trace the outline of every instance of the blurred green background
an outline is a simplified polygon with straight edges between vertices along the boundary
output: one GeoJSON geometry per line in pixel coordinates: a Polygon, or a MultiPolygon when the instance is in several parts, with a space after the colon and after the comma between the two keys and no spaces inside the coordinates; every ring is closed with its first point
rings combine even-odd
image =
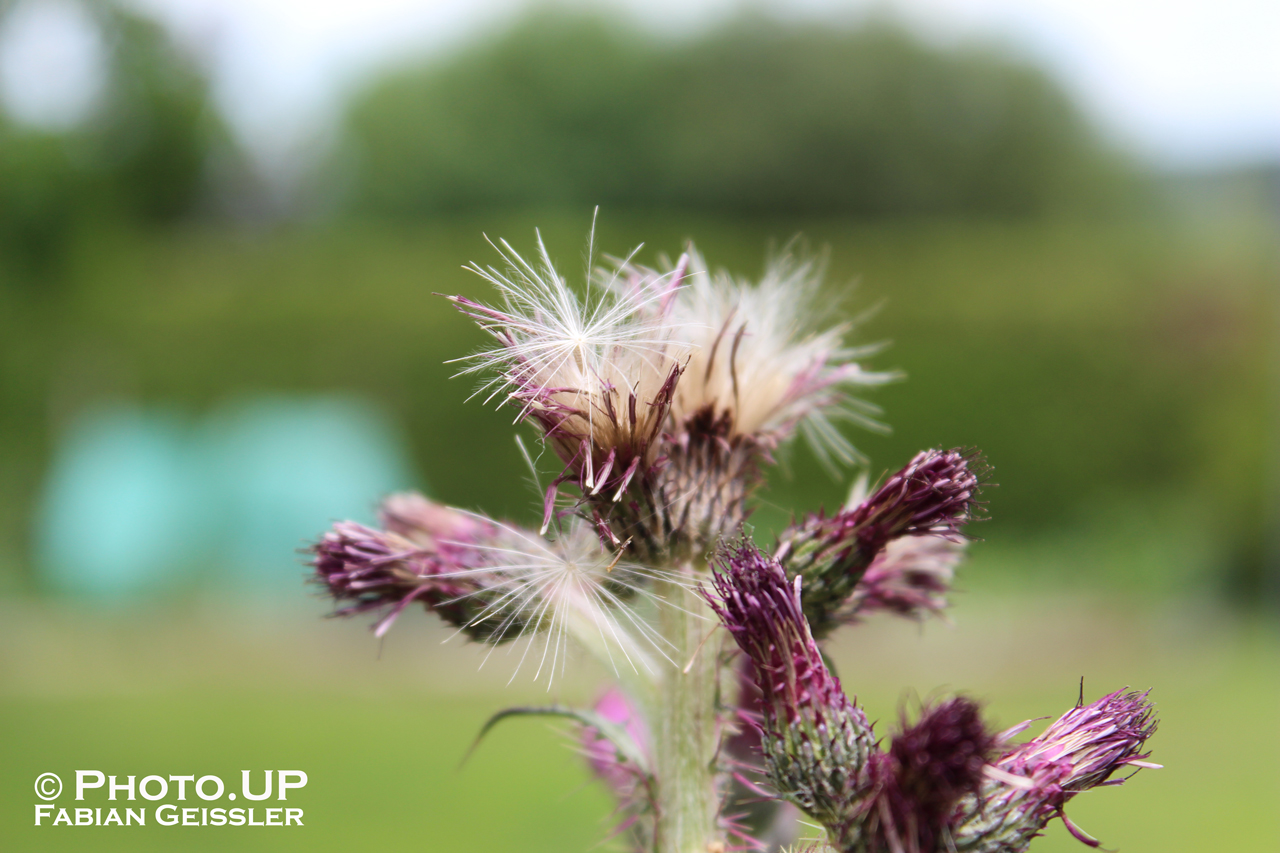
{"type": "MultiPolygon", "coordinates": [[[[226,126],[198,53],[151,20],[111,4],[76,5],[98,34],[105,65],[94,105],[79,121],[51,127],[0,114],[0,725],[0,847],[17,850],[425,849],[590,850],[608,833],[610,806],[558,732],[529,720],[509,723],[458,770],[465,746],[489,711],[547,694],[517,679],[501,655],[477,675],[478,653],[409,613],[381,646],[359,624],[327,622],[296,551],[338,517],[369,518],[380,493],[418,487],[440,500],[529,523],[542,504],[525,480],[508,411],[483,407],[449,363],[483,340],[437,293],[492,296],[461,264],[495,260],[482,232],[531,252],[538,226],[563,272],[580,277],[592,208],[600,203],[597,249],[651,261],[695,241],[711,263],[750,277],[792,236],[829,259],[825,294],[834,316],[861,317],[856,340],[890,344],[872,362],[909,378],[873,393],[891,434],[851,433],[874,478],[924,447],[978,446],[995,467],[986,521],[960,577],[953,625],[870,624],[848,634],[835,649],[845,683],[880,720],[892,720],[906,691],[969,690],[1001,724],[1059,713],[1074,702],[1080,676],[1090,697],[1127,684],[1152,690],[1164,723],[1151,747],[1167,768],[1075,802],[1073,819],[1123,851],[1273,850],[1277,838],[1280,556],[1278,163],[1193,172],[1158,169],[1108,140],[1052,75],[1000,44],[938,45],[885,18],[850,26],[796,24],[748,14],[684,39],[663,38],[615,17],[544,12],[383,72],[349,93],[331,143],[282,182],[226,126]],[[307,771],[305,831],[32,829],[30,784],[40,772],[217,773],[274,767],[307,771]]],[[[848,489],[799,446],[785,454],[753,520],[762,539],[796,513],[839,504],[848,489]]],[[[588,701],[605,675],[586,666],[551,698],[588,701]]],[[[1077,849],[1058,826],[1032,850],[1077,849]]],[[[8,27],[34,4],[5,6],[8,27]]]]}

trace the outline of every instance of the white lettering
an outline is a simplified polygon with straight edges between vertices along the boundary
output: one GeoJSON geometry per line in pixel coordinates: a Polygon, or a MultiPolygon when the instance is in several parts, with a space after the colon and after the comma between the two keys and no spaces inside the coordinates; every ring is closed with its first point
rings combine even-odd
{"type": "Polygon", "coordinates": [[[105,777],[103,773],[99,771],[94,770],[92,771],[76,771],[76,800],[84,800],[84,794],[83,793],[85,788],[99,788],[103,786],[105,782],[105,777]],[[91,777],[96,778],[95,782],[91,784],[85,781],[91,777]]]}
{"type": "Polygon", "coordinates": [[[53,807],[51,804],[35,804],[35,826],[40,826],[42,817],[49,817],[52,811],[53,807]],[[42,812],[41,809],[47,809],[49,812],[42,812]]]}
{"type": "Polygon", "coordinates": [[[141,796],[146,799],[153,801],[161,799],[167,795],[168,789],[168,783],[163,777],[156,775],[152,775],[143,778],[139,784],[138,789],[141,796]],[[152,795],[148,793],[147,786],[153,780],[159,782],[161,787],[159,793],[152,795]]]}
{"type": "Polygon", "coordinates": [[[250,779],[250,775],[251,771],[245,769],[242,773],[242,792],[246,799],[257,801],[265,800],[271,795],[272,783],[272,775],[271,771],[265,771],[265,791],[260,795],[256,795],[251,792],[250,779]]]}
{"type": "Polygon", "coordinates": [[[127,784],[118,784],[116,781],[117,777],[113,775],[109,777],[109,792],[108,799],[114,801],[118,791],[127,791],[127,799],[131,801],[135,800],[135,782],[136,776],[131,775],[127,777],[127,784]]]}
{"type": "Polygon", "coordinates": [[[177,776],[171,775],[169,777],[169,782],[178,782],[178,800],[185,800],[185,786],[186,782],[195,780],[194,775],[177,776]]]}
{"type": "Polygon", "coordinates": [[[155,810],[155,817],[158,824],[165,826],[171,826],[177,824],[179,819],[176,806],[170,804],[166,804],[159,807],[155,810]],[[170,817],[163,814],[167,809],[172,813],[170,817]]]}
{"type": "Polygon", "coordinates": [[[279,790],[278,797],[279,800],[286,800],[286,790],[305,787],[308,781],[307,773],[300,771],[282,771],[278,771],[279,781],[278,786],[279,790]],[[291,777],[296,777],[299,781],[293,783],[287,780],[291,777]]]}
{"type": "Polygon", "coordinates": [[[224,792],[224,784],[219,776],[207,775],[200,778],[196,784],[196,793],[202,800],[211,801],[221,798],[224,792]],[[216,785],[216,792],[211,795],[206,795],[203,788],[207,781],[213,781],[216,785]]]}

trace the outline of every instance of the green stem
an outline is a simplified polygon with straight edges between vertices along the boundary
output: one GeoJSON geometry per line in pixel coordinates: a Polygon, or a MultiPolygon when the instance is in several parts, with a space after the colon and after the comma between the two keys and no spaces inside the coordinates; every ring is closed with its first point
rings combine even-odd
{"type": "MultiPolygon", "coordinates": [[[[655,589],[661,601],[658,627],[673,647],[670,653],[677,666],[666,670],[656,696],[656,750],[655,759],[658,790],[658,808],[655,853],[704,853],[723,849],[723,839],[717,825],[718,800],[714,764],[717,746],[716,704],[718,643],[708,637],[718,623],[703,599],[695,592],[675,583],[659,582],[655,589]]],[[[690,564],[683,569],[691,582],[699,575],[690,564]]]]}

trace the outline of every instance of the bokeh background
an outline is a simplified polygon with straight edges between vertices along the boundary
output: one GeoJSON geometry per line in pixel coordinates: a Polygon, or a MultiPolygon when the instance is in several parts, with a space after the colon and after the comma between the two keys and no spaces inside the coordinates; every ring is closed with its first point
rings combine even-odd
{"type": "MultiPolygon", "coordinates": [[[[1058,714],[1076,700],[1128,685],[1152,689],[1164,722],[1151,747],[1167,768],[1072,802],[1074,821],[1122,851],[1273,851],[1280,837],[1280,631],[1280,229],[1280,11],[1269,2],[1145,3],[973,0],[579,3],[546,8],[518,2],[270,2],[21,0],[0,5],[0,729],[0,846],[7,850],[590,850],[610,832],[609,802],[580,766],[564,731],[521,720],[499,729],[461,769],[465,747],[489,712],[520,701],[589,701],[606,675],[585,663],[548,694],[500,654],[490,661],[413,612],[380,644],[360,624],[322,619],[329,606],[304,584],[303,547],[336,518],[370,520],[381,493],[415,487],[440,500],[530,522],[541,505],[524,476],[509,412],[484,408],[446,362],[480,345],[480,335],[435,293],[490,294],[461,264],[494,261],[483,232],[532,251],[535,225],[569,276],[580,275],[594,206],[598,250],[653,261],[695,239],[712,264],[752,276],[784,245],[826,254],[831,311],[859,319],[858,340],[890,344],[872,362],[909,378],[873,394],[892,433],[851,432],[873,478],[927,446],[979,446],[996,469],[985,522],[960,577],[950,624],[870,623],[844,635],[834,650],[845,683],[880,720],[894,720],[904,697],[960,688],[982,698],[997,723],[1058,714]],[[32,829],[31,783],[40,772],[215,773],[227,779],[269,767],[307,771],[305,829],[32,829]]],[[[796,446],[764,492],[755,532],[764,539],[795,512],[837,505],[849,486],[796,446]]],[[[1056,825],[1032,850],[1080,849],[1056,825]]]]}

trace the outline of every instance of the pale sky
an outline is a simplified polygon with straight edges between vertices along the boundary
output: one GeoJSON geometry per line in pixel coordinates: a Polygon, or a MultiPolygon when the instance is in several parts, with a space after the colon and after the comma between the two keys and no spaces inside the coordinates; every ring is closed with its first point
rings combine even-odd
{"type": "MultiPolygon", "coordinates": [[[[757,0],[749,5],[782,18],[853,19],[875,12],[899,17],[930,38],[946,42],[974,38],[1002,41],[1051,69],[1114,140],[1164,166],[1207,166],[1280,159],[1280,0],[778,0],[757,0]]],[[[165,22],[198,50],[213,71],[218,102],[242,138],[269,161],[288,160],[304,140],[323,137],[345,93],[380,68],[412,56],[444,51],[517,15],[530,4],[519,0],[131,0],[165,22]]],[[[91,100],[96,43],[76,22],[75,0],[21,0],[0,37],[0,97],[10,112],[50,125],[73,120],[76,107],[91,100]]],[[[622,8],[641,26],[676,34],[709,26],[744,5],[740,0],[573,0],[560,6],[622,8]]]]}

